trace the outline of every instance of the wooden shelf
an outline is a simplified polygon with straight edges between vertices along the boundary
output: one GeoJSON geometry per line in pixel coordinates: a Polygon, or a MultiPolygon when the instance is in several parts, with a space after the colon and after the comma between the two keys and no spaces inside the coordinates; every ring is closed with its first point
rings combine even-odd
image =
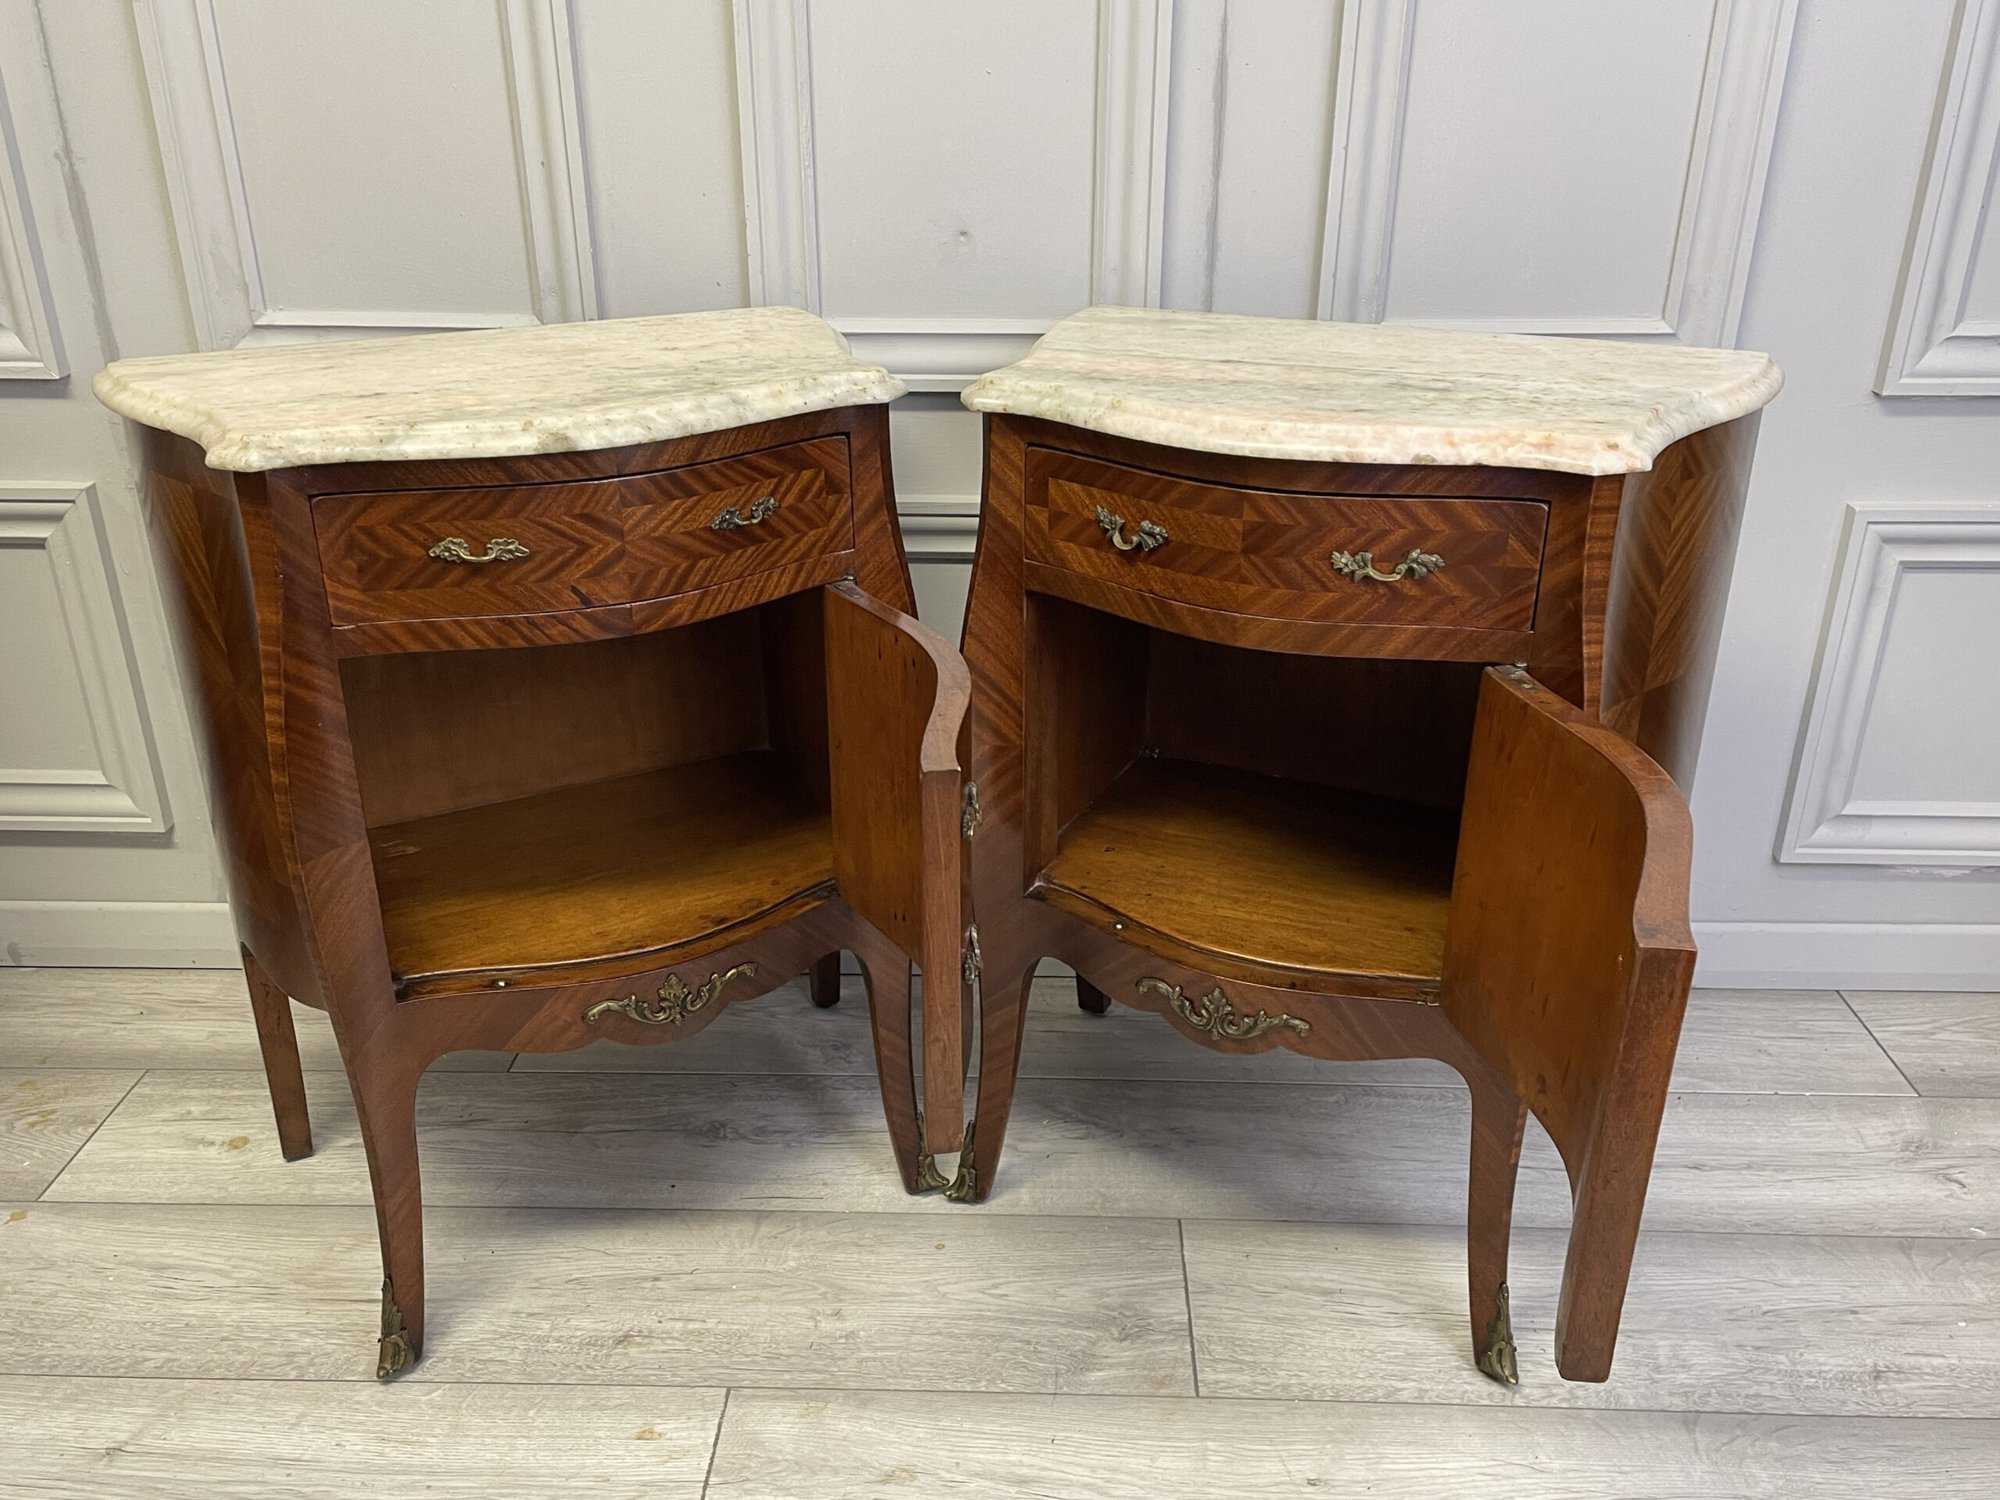
{"type": "Polygon", "coordinates": [[[1173,759],[1138,759],[1066,829],[1037,893],[1066,907],[1094,908],[1128,924],[1125,935],[1144,944],[1146,931],[1198,953],[1283,969],[1435,980],[1440,974],[1456,847],[1456,812],[1173,759]]]}
{"type": "Polygon", "coordinates": [[[497,802],[466,810],[382,825],[370,835],[391,966],[403,982],[459,973],[525,969],[645,953],[747,925],[829,885],[834,878],[828,814],[808,799],[789,760],[771,751],[754,751],[497,802]]]}

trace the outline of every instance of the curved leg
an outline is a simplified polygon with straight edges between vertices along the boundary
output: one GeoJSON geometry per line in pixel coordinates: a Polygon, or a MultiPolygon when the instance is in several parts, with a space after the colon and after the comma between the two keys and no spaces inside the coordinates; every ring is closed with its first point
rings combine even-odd
{"type": "Polygon", "coordinates": [[[1075,978],[1078,1006],[1085,1012],[1096,1015],[1103,1015],[1109,1012],[1110,1002],[1108,997],[1079,973],[1075,978]]]}
{"type": "Polygon", "coordinates": [[[383,1262],[382,1320],[376,1374],[378,1379],[389,1380],[409,1369],[421,1355],[425,1318],[422,1213],[414,1103],[421,1074],[412,1075],[405,1063],[388,1062],[378,1066],[350,1068],[350,1080],[370,1170],[383,1262]]]}
{"type": "Polygon", "coordinates": [[[809,992],[812,1004],[821,1009],[830,1008],[838,1004],[840,997],[840,953],[836,951],[815,962],[809,972],[809,992]]]}
{"type": "Polygon", "coordinates": [[[1005,984],[981,985],[981,1012],[980,1067],[975,1115],[960,1161],[959,1172],[946,1192],[953,1202],[983,1202],[989,1197],[1003,1144],[1016,1083],[1027,1009],[1026,998],[1034,974],[1033,964],[1005,984]]]}
{"type": "Polygon", "coordinates": [[[1472,1117],[1468,1204],[1468,1289],[1475,1363],[1481,1372],[1505,1386],[1518,1384],[1517,1356],[1512,1334],[1507,1280],[1511,1217],[1527,1108],[1494,1076],[1471,1076],[1472,1117]]]}
{"type": "Polygon", "coordinates": [[[294,1161],[312,1154],[313,1146],[305,1091],[290,997],[272,981],[249,951],[244,950],[242,960],[283,1158],[294,1161]]]}
{"type": "Polygon", "coordinates": [[[912,1017],[911,967],[905,954],[890,949],[878,955],[857,951],[867,994],[879,1083],[892,1148],[906,1192],[914,1194],[945,1186],[929,1156],[920,1152],[921,1127],[917,1105],[911,1043],[912,1017]]]}

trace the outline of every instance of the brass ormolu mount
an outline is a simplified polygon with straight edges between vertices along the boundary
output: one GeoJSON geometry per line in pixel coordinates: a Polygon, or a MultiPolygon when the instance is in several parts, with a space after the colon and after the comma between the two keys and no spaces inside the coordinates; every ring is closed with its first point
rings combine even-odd
{"type": "Polygon", "coordinates": [[[1280,1027],[1290,1029],[1302,1037],[1310,1032],[1310,1023],[1285,1013],[1272,1017],[1260,1009],[1254,1016],[1240,1016],[1218,986],[1197,999],[1189,999],[1181,987],[1153,977],[1143,977],[1136,981],[1135,989],[1166,999],[1173,1013],[1201,1032],[1225,1040],[1239,1041],[1254,1039],[1280,1027]]]}
{"type": "Polygon", "coordinates": [[[739,975],[754,978],[756,971],[755,963],[742,963],[720,973],[712,973],[697,989],[691,990],[678,975],[670,975],[658,989],[655,999],[641,1000],[635,995],[601,1001],[584,1011],[583,1021],[593,1025],[601,1015],[610,1012],[622,1013],[633,1020],[648,1025],[677,1025],[716,1001],[725,987],[739,975]]]}

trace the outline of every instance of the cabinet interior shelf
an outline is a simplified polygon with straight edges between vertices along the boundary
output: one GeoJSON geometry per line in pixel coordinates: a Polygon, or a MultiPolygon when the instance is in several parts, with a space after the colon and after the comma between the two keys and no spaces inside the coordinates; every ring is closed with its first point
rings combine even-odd
{"type": "Polygon", "coordinates": [[[1425,980],[1440,978],[1456,846],[1457,811],[1183,760],[1141,757],[1124,770],[1063,832],[1056,857],[1043,871],[1037,894],[1062,906],[1091,908],[1204,954],[1278,968],[1425,980]]]}
{"type": "Polygon", "coordinates": [[[575,964],[685,944],[774,914],[830,885],[834,872],[827,810],[799,782],[796,766],[781,752],[754,750],[383,825],[371,831],[371,844],[391,965],[403,986],[443,976],[575,964]]]}

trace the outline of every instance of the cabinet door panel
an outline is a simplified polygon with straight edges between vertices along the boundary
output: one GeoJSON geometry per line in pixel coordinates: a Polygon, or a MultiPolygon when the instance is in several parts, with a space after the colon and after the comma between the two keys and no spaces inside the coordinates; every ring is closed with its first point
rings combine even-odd
{"type": "Polygon", "coordinates": [[[1685,800],[1666,773],[1636,748],[1514,668],[1490,668],[1484,676],[1474,732],[1447,936],[1441,1001],[1450,1020],[1543,1123],[1569,1170],[1575,1210],[1556,1330],[1558,1366],[1569,1379],[1603,1379],[1608,1367],[1695,956],[1687,919],[1691,833],[1685,800]]]}
{"type": "Polygon", "coordinates": [[[943,638],[847,583],[825,589],[830,784],[836,884],[849,904],[921,965],[924,973],[924,1106],[926,1150],[957,1152],[963,1127],[963,1084],[969,1031],[969,987],[962,977],[967,913],[962,808],[964,768],[969,763],[970,679],[962,658],[943,638]]]}

